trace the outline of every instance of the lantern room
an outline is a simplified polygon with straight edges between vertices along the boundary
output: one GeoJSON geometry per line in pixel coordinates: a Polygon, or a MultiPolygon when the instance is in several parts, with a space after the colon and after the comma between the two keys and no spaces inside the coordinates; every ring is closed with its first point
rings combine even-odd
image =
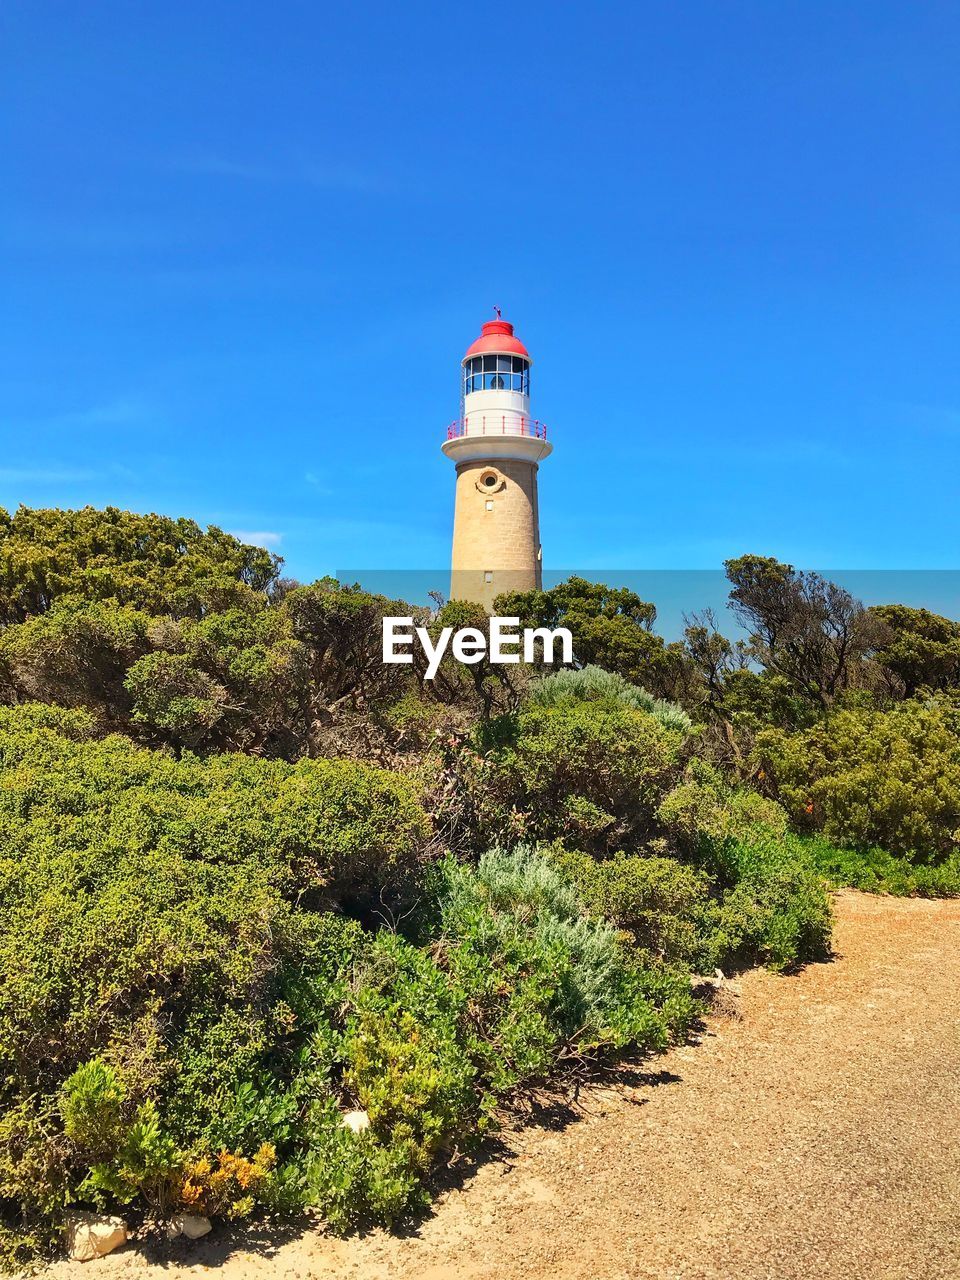
{"type": "Polygon", "coordinates": [[[546,426],[530,416],[530,373],[532,362],[529,352],[514,332],[513,325],[502,319],[498,310],[496,319],[484,323],[479,337],[470,345],[461,362],[460,418],[448,428],[448,439],[478,436],[500,435],[530,437],[538,441],[546,441],[546,426]]]}
{"type": "Polygon", "coordinates": [[[524,357],[499,354],[486,354],[466,358],[463,363],[463,396],[482,391],[511,391],[530,398],[530,361],[524,357]]]}
{"type": "Polygon", "coordinates": [[[506,392],[530,400],[530,367],[532,362],[526,348],[514,334],[513,325],[499,317],[483,324],[480,337],[469,347],[462,361],[462,397],[485,392],[506,392]]]}

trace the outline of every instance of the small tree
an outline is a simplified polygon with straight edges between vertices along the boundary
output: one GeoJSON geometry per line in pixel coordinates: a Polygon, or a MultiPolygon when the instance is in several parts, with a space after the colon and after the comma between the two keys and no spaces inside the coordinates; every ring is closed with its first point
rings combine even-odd
{"type": "Polygon", "coordinates": [[[725,561],[733,612],[750,633],[751,654],[770,672],[781,675],[809,700],[828,708],[842,690],[871,685],[874,673],[868,662],[882,635],[878,621],[846,590],[815,573],[799,571],[770,557],[746,556],[725,561]]]}

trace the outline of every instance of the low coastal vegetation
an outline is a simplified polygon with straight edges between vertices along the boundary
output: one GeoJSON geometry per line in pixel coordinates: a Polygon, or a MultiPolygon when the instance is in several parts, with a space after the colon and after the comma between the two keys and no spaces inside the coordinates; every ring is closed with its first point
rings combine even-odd
{"type": "Polygon", "coordinates": [[[551,591],[504,598],[499,611],[532,626],[568,626],[575,641],[573,670],[444,662],[436,674],[381,663],[381,617],[405,613],[429,629],[485,623],[462,601],[419,610],[326,580],[305,587],[282,578],[276,557],[191,522],[117,511],[21,511],[0,515],[0,1232],[4,1261],[12,1267],[57,1245],[67,1212],[84,1208],[162,1222],[182,1212],[224,1219],[314,1211],[333,1228],[402,1221],[428,1203],[433,1170],[469,1151],[545,1086],[574,1082],[623,1053],[653,1053],[688,1035],[700,1014],[694,975],[764,964],[782,972],[830,954],[832,886],[928,896],[960,893],[960,624],[900,605],[867,610],[834,585],[758,556],[728,562],[732,602],[749,640],[729,642],[709,616],[690,619],[683,641],[667,644],[654,632],[655,609],[628,591],[572,579],[551,591]]]}

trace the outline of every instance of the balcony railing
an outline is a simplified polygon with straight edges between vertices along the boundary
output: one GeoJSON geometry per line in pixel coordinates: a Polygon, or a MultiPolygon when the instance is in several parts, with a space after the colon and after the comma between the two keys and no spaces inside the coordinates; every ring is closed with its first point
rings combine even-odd
{"type": "Polygon", "coordinates": [[[453,422],[447,427],[447,439],[451,440],[466,437],[474,437],[498,435],[523,436],[543,440],[547,440],[547,426],[543,422],[516,414],[475,413],[453,422]]]}

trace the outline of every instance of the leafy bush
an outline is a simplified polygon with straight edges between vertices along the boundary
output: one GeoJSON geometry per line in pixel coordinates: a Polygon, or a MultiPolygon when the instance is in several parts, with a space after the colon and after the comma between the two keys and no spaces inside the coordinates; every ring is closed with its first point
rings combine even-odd
{"type": "Polygon", "coordinates": [[[194,745],[223,718],[229,699],[228,691],[218,684],[205,672],[197,668],[187,654],[153,652],[132,663],[125,677],[124,684],[133,701],[132,720],[169,733],[175,741],[194,745]]]}
{"type": "Polygon", "coordinates": [[[364,1220],[393,1221],[425,1200],[424,1177],[439,1153],[477,1140],[501,1105],[563,1068],[631,1046],[655,1050],[686,1028],[695,1012],[685,975],[641,964],[610,923],[588,914],[577,893],[548,860],[532,852],[488,853],[475,871],[447,858],[422,883],[421,858],[426,829],[410,781],[346,761],[305,761],[295,766],[243,757],[175,758],[117,738],[91,739],[92,720],[82,712],[30,707],[0,713],[0,1235],[11,1261],[51,1239],[66,1205],[119,1206],[164,1215],[180,1208],[236,1217],[260,1203],[286,1210],[311,1204],[337,1227],[364,1220]],[[330,905],[380,910],[380,894],[408,895],[419,890],[419,944],[329,912],[330,905]],[[371,1126],[357,1135],[343,1125],[344,1111],[365,1109],[371,1126]]]}
{"type": "MultiPolygon", "coordinates": [[[[668,1030],[655,1016],[643,993],[649,976],[607,920],[590,915],[576,888],[546,853],[521,846],[510,851],[495,849],[482,856],[474,874],[450,859],[439,867],[443,881],[439,917],[443,935],[461,938],[456,964],[473,969],[479,955],[501,964],[510,956],[516,966],[514,993],[510,1000],[523,1008],[526,983],[532,978],[545,991],[553,990],[550,1007],[556,1030],[577,1041],[579,1049],[602,1052],[632,1044],[653,1048],[663,1043],[668,1030]]],[[[693,1004],[685,1007],[686,1026],[694,1014],[693,1004]]],[[[512,1084],[523,1082],[523,1074],[514,1074],[512,1084]]],[[[503,1038],[498,1035],[493,1046],[498,1051],[503,1038]]],[[[685,975],[677,979],[686,988],[685,975]]]]}
{"type": "Polygon", "coordinates": [[[50,610],[0,632],[0,666],[19,698],[53,701],[65,706],[86,706],[115,721],[128,715],[129,696],[124,688],[125,670],[147,652],[149,616],[129,605],[67,597],[58,601],[50,610]]]}
{"type": "Polygon", "coordinates": [[[0,507],[0,625],[19,622],[45,612],[63,597],[71,596],[94,601],[114,600],[158,615],[197,616],[265,592],[277,578],[279,559],[262,549],[246,545],[212,525],[205,532],[193,520],[136,514],[110,507],[101,511],[90,507],[74,511],[21,508],[11,517],[0,507]]]}
{"type": "MultiPolygon", "coordinates": [[[[138,1197],[163,1205],[182,1155],[198,1143],[219,1151],[237,1128],[234,1099],[242,1085],[291,1053],[291,977],[331,968],[320,907],[342,902],[373,906],[410,893],[418,881],[427,825],[409,781],[347,761],[305,761],[296,766],[241,757],[175,760],[115,737],[84,742],[92,723],[81,713],[33,707],[0,712],[0,1057],[3,1067],[0,1183],[29,1225],[66,1200],[138,1197]],[[65,1142],[57,1140],[62,1088],[65,1142]],[[89,1141],[99,1126],[102,1142],[89,1141]]],[[[273,1135],[243,1133],[248,1157],[273,1135]]]]}
{"type": "Polygon", "coordinates": [[[782,970],[827,953],[830,935],[829,883],[910,894],[960,891],[960,703],[923,693],[956,685],[957,624],[916,610],[865,611],[831,583],[752,556],[729,563],[734,603],[751,625],[752,645],[729,643],[707,617],[671,646],[652,633],[656,610],[633,593],[579,580],[513,598],[502,611],[541,625],[570,625],[582,668],[536,679],[538,670],[443,664],[435,681],[381,661],[381,616],[413,612],[427,627],[482,621],[475,606],[453,601],[433,616],[327,579],[306,587],[278,580],[279,560],[214,528],[115,511],[0,513],[0,702],[50,701],[0,710],[0,1252],[11,1263],[43,1247],[72,1203],[163,1215],[181,1209],[239,1218],[261,1205],[283,1212],[313,1206],[334,1226],[401,1219],[426,1200],[425,1177],[436,1159],[477,1141],[528,1089],[626,1049],[654,1050],[685,1034],[696,1014],[688,971],[763,962],[782,970]],[[384,760],[401,751],[416,767],[403,777],[344,757],[384,760]],[[732,784],[694,751],[758,782],[765,794],[732,784]],[[353,1133],[343,1113],[363,1109],[370,1125],[353,1133]],[[465,855],[429,862],[428,851],[443,846],[465,855]],[[119,727],[159,751],[105,734],[119,727]],[[919,698],[880,711],[905,691],[919,698]]]}
{"type": "Polygon", "coordinates": [[[918,864],[879,848],[853,849],[838,847],[818,834],[802,839],[802,851],[806,860],[833,885],[858,889],[866,892],[883,893],[899,896],[945,897],[960,897],[960,854],[954,853],[937,865],[918,864]]]}
{"type": "Polygon", "coordinates": [[[760,960],[778,970],[829,954],[831,910],[823,879],[802,851],[802,842],[787,830],[787,817],[779,805],[747,789],[730,787],[715,770],[699,761],[692,761],[683,780],[662,802],[659,814],[681,849],[710,875],[716,891],[703,916],[699,963],[703,967],[741,965],[760,960]]]}
{"type": "Polygon", "coordinates": [[[487,754],[464,753],[466,789],[476,807],[478,828],[560,841],[553,858],[589,907],[631,933],[636,945],[663,961],[740,967],[759,961],[780,969],[825,955],[829,947],[830,911],[822,876],[804,858],[797,861],[785,811],[773,801],[745,788],[733,788],[711,767],[694,759],[680,778],[681,739],[646,713],[614,702],[562,700],[551,706],[524,708],[516,717],[491,724],[486,730],[487,754]]]}
{"type": "Polygon", "coordinates": [[[382,709],[378,716],[390,731],[394,744],[404,749],[425,750],[448,725],[451,715],[450,709],[416,694],[412,691],[405,694],[395,702],[382,709]]]}
{"type": "Polygon", "coordinates": [[[660,803],[658,814],[668,833],[686,853],[706,861],[712,871],[731,880],[739,877],[740,869],[736,863],[724,864],[722,852],[730,841],[747,841],[754,834],[785,836],[788,828],[787,814],[779,805],[747,787],[731,787],[711,765],[696,759],[690,762],[680,783],[660,803]]]}
{"type": "Polygon", "coordinates": [[[630,933],[637,946],[668,961],[688,961],[696,954],[699,943],[699,927],[709,891],[709,879],[703,872],[666,857],[629,855],[621,852],[604,861],[560,847],[551,854],[564,874],[570,878],[591,911],[630,933]]]}
{"type": "Polygon", "coordinates": [[[830,953],[832,910],[822,876],[803,859],[798,840],[755,830],[747,840],[727,840],[723,860],[738,865],[736,881],[708,909],[705,918],[706,932],[699,959],[702,968],[742,966],[760,960],[775,970],[785,970],[803,962],[826,958],[830,953]]]}
{"type": "Polygon", "coordinates": [[[573,836],[580,848],[604,851],[641,841],[656,828],[656,807],[677,772],[684,734],[665,727],[651,714],[612,700],[582,701],[564,699],[551,706],[528,705],[515,716],[495,721],[480,734],[480,744],[488,749],[477,776],[468,776],[464,783],[473,789],[483,835],[514,840],[532,838],[546,840],[573,836]]]}
{"type": "Polygon", "coordinates": [[[916,862],[934,864],[960,847],[960,706],[948,699],[904,702],[887,711],[867,709],[839,709],[809,730],[791,734],[770,728],[758,736],[756,754],[768,782],[801,829],[820,829],[830,842],[861,848],[878,846],[916,862]]]}
{"type": "Polygon", "coordinates": [[[685,711],[676,704],[655,697],[640,686],[628,682],[623,676],[593,664],[579,669],[564,669],[535,681],[531,686],[528,696],[530,701],[536,705],[550,707],[567,700],[578,701],[608,700],[648,712],[667,728],[685,733],[691,729],[692,721],[685,711]]]}

